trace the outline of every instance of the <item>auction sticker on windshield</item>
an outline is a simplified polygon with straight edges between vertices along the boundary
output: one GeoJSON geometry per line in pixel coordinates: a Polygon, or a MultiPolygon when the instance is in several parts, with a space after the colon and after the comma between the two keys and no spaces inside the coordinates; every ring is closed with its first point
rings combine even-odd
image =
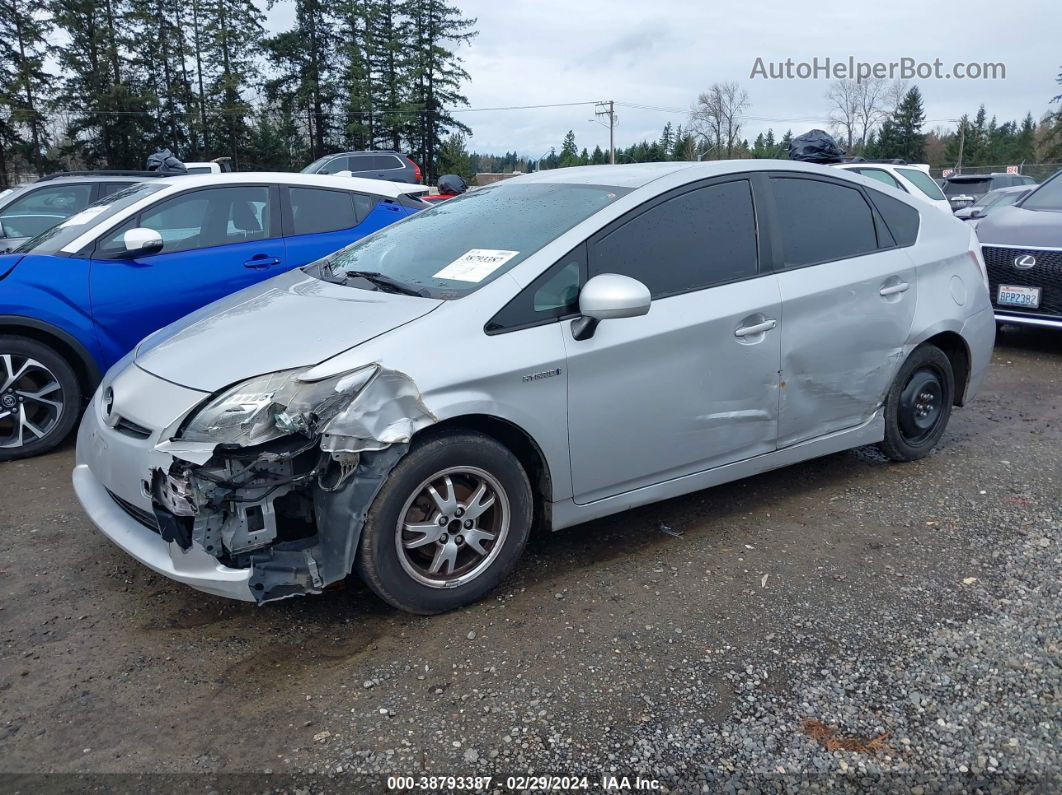
{"type": "Polygon", "coordinates": [[[487,249],[471,249],[436,273],[434,278],[475,283],[480,282],[509,260],[518,255],[519,251],[487,249]]]}

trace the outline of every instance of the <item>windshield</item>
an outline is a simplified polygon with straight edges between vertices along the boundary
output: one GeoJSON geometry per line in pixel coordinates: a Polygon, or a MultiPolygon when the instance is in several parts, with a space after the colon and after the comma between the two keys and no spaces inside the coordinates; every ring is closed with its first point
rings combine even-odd
{"type": "Polygon", "coordinates": [[[26,242],[15,250],[21,253],[54,254],[81,235],[89,229],[106,221],[126,208],[155,192],[162,189],[162,185],[151,183],[140,183],[129,186],[95,202],[84,209],[26,242]]]}
{"type": "Polygon", "coordinates": [[[447,299],[465,296],[504,273],[572,227],[607,206],[630,190],[610,186],[532,183],[503,185],[475,191],[436,205],[332,255],[321,269],[321,277],[348,281],[359,273],[377,275],[428,296],[447,299]]]}
{"type": "Polygon", "coordinates": [[[316,173],[317,171],[322,165],[335,156],[336,155],[326,155],[314,161],[303,169],[302,169],[300,173],[316,173]]]}
{"type": "Polygon", "coordinates": [[[897,172],[903,176],[911,182],[928,197],[934,200],[945,200],[945,196],[936,183],[930,176],[920,169],[908,168],[896,168],[897,172]]]}
{"type": "Polygon", "coordinates": [[[982,194],[987,192],[990,182],[989,178],[982,179],[960,180],[950,180],[945,184],[944,191],[945,195],[949,197],[973,194],[982,194]]]}
{"type": "Polygon", "coordinates": [[[1026,197],[1020,206],[1024,209],[1062,212],[1062,175],[1061,171],[1026,197]]]}

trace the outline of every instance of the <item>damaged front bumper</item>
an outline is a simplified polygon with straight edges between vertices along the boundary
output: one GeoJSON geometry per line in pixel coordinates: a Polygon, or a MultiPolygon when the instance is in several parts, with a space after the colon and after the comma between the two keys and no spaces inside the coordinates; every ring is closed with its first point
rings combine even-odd
{"type": "Polygon", "coordinates": [[[73,486],[86,512],[103,534],[143,564],[165,576],[211,594],[259,603],[320,591],[350,574],[366,512],[392,468],[406,451],[411,433],[436,419],[424,407],[408,377],[384,370],[362,397],[364,412],[346,414],[339,436],[327,432],[330,426],[292,434],[252,447],[182,442],[168,438],[175,424],[199,407],[207,395],[160,379],[132,365],[104,384],[90,403],[79,430],[73,486]],[[396,405],[410,409],[396,418],[396,405]]]}

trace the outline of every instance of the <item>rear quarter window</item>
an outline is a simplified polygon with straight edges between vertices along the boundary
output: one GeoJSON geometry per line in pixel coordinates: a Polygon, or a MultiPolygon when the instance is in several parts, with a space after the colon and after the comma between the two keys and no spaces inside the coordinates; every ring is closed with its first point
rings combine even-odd
{"type": "Polygon", "coordinates": [[[897,245],[902,247],[913,245],[917,239],[920,222],[920,213],[916,210],[903,202],[876,190],[868,190],[871,199],[892,235],[897,245]]]}

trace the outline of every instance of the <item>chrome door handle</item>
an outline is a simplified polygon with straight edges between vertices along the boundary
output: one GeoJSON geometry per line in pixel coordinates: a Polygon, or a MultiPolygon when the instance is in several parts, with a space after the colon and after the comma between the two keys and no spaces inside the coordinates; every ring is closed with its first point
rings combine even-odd
{"type": "Polygon", "coordinates": [[[734,335],[739,338],[758,334],[771,330],[776,327],[776,320],[769,319],[765,321],[754,325],[742,327],[735,330],[734,335]]]}
{"type": "Polygon", "coordinates": [[[909,283],[901,282],[896,284],[881,288],[879,292],[881,296],[885,297],[906,292],[909,288],[909,283]]]}

